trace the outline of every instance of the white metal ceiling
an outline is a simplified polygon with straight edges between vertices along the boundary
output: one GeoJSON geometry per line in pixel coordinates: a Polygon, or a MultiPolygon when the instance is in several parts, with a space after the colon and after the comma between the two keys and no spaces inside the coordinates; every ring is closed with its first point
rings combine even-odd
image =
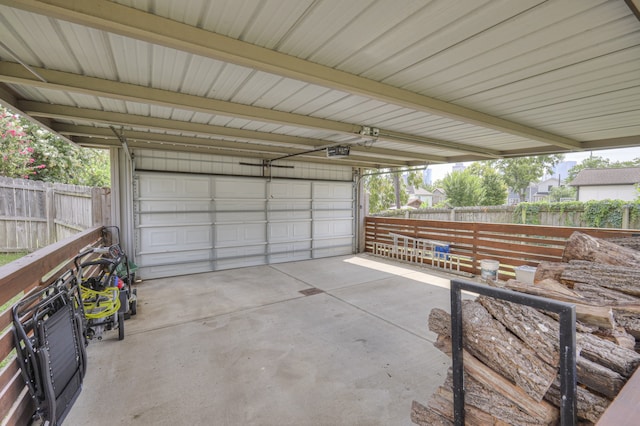
{"type": "MultiPolygon", "coordinates": [[[[633,2],[621,0],[463,0],[243,0],[82,0],[0,0],[0,98],[80,144],[106,146],[120,143],[111,127],[122,132],[131,145],[271,158],[339,143],[352,145],[352,156],[338,161],[362,167],[385,167],[640,145],[640,22],[633,2]],[[363,126],[381,129],[377,137],[359,135],[363,126]]],[[[311,161],[327,161],[319,151],[299,157],[311,161]]]]}

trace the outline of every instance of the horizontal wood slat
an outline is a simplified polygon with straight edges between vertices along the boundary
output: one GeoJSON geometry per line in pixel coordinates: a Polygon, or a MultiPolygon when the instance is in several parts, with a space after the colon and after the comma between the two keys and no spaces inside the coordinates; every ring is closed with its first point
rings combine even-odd
{"type": "Polygon", "coordinates": [[[393,239],[390,232],[417,238],[437,240],[449,243],[451,253],[475,257],[475,265],[469,272],[480,275],[480,261],[488,259],[501,261],[501,274],[513,275],[513,267],[524,265],[534,266],[541,261],[560,261],[566,241],[574,231],[579,231],[600,238],[610,238],[637,235],[640,230],[627,230],[588,228],[542,226],[536,225],[499,224],[485,223],[441,221],[380,217],[366,217],[365,222],[365,252],[373,252],[374,243],[393,244],[393,239]]]}
{"type": "MultiPolygon", "coordinates": [[[[81,251],[91,246],[102,245],[102,226],[98,226],[48,246],[8,264],[0,267],[0,306],[19,295],[27,294],[36,287],[46,285],[52,282],[71,266],[74,257],[81,251]]],[[[0,372],[0,418],[3,425],[28,425],[35,409],[34,404],[19,370],[18,361],[14,358],[8,358],[15,346],[12,321],[11,306],[5,311],[0,314],[0,361],[8,359],[8,364],[0,372]]]]}

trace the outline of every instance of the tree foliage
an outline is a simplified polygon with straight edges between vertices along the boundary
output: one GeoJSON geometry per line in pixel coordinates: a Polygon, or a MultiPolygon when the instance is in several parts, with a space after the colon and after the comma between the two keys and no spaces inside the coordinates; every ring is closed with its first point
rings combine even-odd
{"type": "MultiPolygon", "coordinates": [[[[369,213],[377,213],[386,210],[395,206],[396,204],[394,177],[398,173],[403,173],[403,170],[382,169],[373,174],[366,177],[364,183],[365,189],[369,195],[369,213]]],[[[415,188],[424,188],[423,178],[421,171],[410,170],[404,172],[407,183],[415,188]]],[[[402,177],[399,181],[399,196],[401,205],[405,205],[408,200],[407,185],[402,177]]]]}
{"type": "Polygon", "coordinates": [[[566,201],[566,199],[572,200],[576,200],[577,196],[577,192],[574,187],[566,186],[562,186],[558,187],[554,187],[550,189],[549,197],[551,202],[557,202],[566,201]]]}
{"type": "Polygon", "coordinates": [[[640,157],[630,161],[618,162],[612,162],[608,159],[598,156],[590,156],[569,170],[566,181],[569,183],[574,180],[578,173],[583,169],[596,168],[609,168],[632,167],[640,165],[640,157]]]}
{"type": "Polygon", "coordinates": [[[465,170],[481,178],[484,191],[484,197],[480,205],[493,206],[502,205],[506,203],[508,195],[508,189],[502,177],[491,164],[490,162],[474,162],[465,170]]]}
{"type": "Polygon", "coordinates": [[[0,106],[0,150],[2,157],[0,164],[0,175],[17,178],[92,186],[110,186],[110,174],[108,152],[104,150],[82,149],[73,145],[26,119],[0,106]]]}
{"type": "Polygon", "coordinates": [[[495,165],[502,173],[504,181],[508,187],[520,196],[520,200],[524,200],[527,187],[533,182],[537,182],[546,173],[551,173],[554,166],[564,159],[563,155],[558,154],[540,156],[513,158],[495,160],[495,165]]]}
{"type": "Polygon", "coordinates": [[[446,194],[448,205],[454,207],[473,206],[482,205],[485,196],[485,192],[482,183],[482,179],[467,170],[462,171],[454,171],[447,175],[442,181],[442,186],[446,194]]]}

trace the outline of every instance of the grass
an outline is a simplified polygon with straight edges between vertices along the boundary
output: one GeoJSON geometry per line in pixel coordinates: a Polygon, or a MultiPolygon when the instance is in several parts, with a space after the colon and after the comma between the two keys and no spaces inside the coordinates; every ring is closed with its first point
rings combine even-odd
{"type": "Polygon", "coordinates": [[[12,252],[10,253],[0,253],[0,266],[7,264],[22,257],[28,253],[22,252],[12,252]]]}

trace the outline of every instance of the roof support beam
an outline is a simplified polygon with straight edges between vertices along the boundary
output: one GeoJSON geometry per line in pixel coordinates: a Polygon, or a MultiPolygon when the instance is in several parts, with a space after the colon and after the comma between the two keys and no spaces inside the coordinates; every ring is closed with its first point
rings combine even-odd
{"type": "MultiPolygon", "coordinates": [[[[21,110],[32,116],[75,121],[88,121],[108,125],[112,125],[147,128],[157,131],[181,131],[204,136],[220,138],[246,139],[248,141],[262,141],[286,146],[295,145],[316,148],[334,143],[330,141],[270,133],[234,128],[166,119],[137,115],[80,108],[62,105],[57,105],[28,101],[20,101],[18,104],[21,110]]],[[[351,144],[351,151],[362,152],[374,156],[387,156],[407,159],[408,160],[435,163],[447,163],[447,158],[443,157],[395,150],[371,147],[367,148],[351,144]]]]}
{"type": "Polygon", "coordinates": [[[0,4],[41,14],[156,44],[207,57],[225,61],[278,75],[356,94],[475,125],[569,149],[581,149],[580,142],[474,110],[368,79],[238,40],[105,0],[87,0],[70,2],[66,0],[0,0],[0,4]]]}
{"type": "MultiPolygon", "coordinates": [[[[44,88],[54,90],[67,91],[134,102],[144,103],[234,117],[239,117],[269,123],[275,123],[307,128],[319,129],[336,133],[350,135],[359,134],[361,126],[353,124],[295,114],[247,105],[240,104],[192,95],[141,86],[63,72],[32,67],[47,81],[42,81],[18,64],[9,62],[0,61],[0,82],[44,88]]],[[[500,156],[498,151],[485,148],[428,138],[417,138],[413,135],[393,132],[394,135],[403,137],[394,137],[390,132],[386,132],[385,140],[424,147],[430,145],[477,155],[489,158],[496,158],[500,156]]],[[[381,134],[385,134],[384,130],[380,129],[381,134]]]]}
{"type": "MultiPolygon", "coordinates": [[[[231,156],[269,160],[273,157],[272,153],[241,151],[214,146],[198,144],[196,139],[189,142],[166,141],[161,138],[157,140],[128,139],[128,144],[129,148],[149,149],[183,152],[187,150],[191,153],[195,152],[214,155],[231,156]]],[[[324,157],[320,153],[312,155],[310,154],[300,155],[304,162],[339,165],[362,168],[383,168],[413,166],[422,165],[417,164],[383,161],[379,163],[363,161],[356,157],[350,156],[346,158],[334,159],[324,157]]],[[[115,135],[107,137],[72,136],[72,140],[77,144],[82,146],[98,148],[103,147],[120,147],[121,145],[115,135]]],[[[294,157],[288,161],[296,161],[294,157]]]]}
{"type": "MultiPolygon", "coordinates": [[[[267,159],[284,155],[302,153],[300,149],[269,146],[256,144],[232,142],[183,136],[125,130],[123,134],[131,146],[131,141],[138,141],[148,148],[172,145],[206,148],[210,150],[225,151],[237,156],[256,157],[267,159]]],[[[111,128],[103,128],[87,126],[78,126],[58,124],[54,126],[54,130],[62,134],[75,137],[94,138],[94,143],[98,145],[106,139],[116,138],[111,128]]],[[[366,164],[370,167],[387,166],[399,167],[400,166],[421,165],[423,163],[389,158],[380,158],[361,156],[357,155],[349,155],[348,159],[360,165],[366,164]]],[[[323,150],[318,152],[301,154],[300,157],[309,158],[324,158],[328,163],[337,159],[327,159],[323,150]]]]}

